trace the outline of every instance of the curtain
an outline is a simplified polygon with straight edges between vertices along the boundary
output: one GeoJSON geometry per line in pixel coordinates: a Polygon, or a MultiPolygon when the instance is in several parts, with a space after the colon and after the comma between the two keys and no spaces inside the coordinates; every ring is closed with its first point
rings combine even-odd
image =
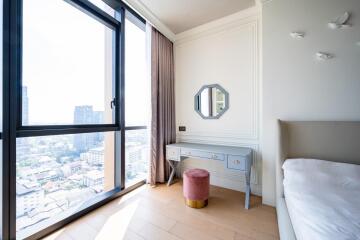
{"type": "Polygon", "coordinates": [[[154,28],[152,28],[151,39],[151,103],[152,107],[151,128],[151,138],[150,181],[150,185],[156,185],[156,183],[163,183],[169,178],[170,167],[165,158],[166,150],[166,145],[176,141],[175,118],[175,107],[174,84],[174,64],[173,43],[154,28]]]}

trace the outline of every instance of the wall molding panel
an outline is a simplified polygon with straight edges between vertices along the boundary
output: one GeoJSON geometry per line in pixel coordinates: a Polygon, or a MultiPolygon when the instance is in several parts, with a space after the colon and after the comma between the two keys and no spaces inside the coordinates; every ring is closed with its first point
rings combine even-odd
{"type": "MultiPolygon", "coordinates": [[[[176,122],[177,126],[186,126],[187,132],[177,132],[177,141],[235,146],[249,147],[254,150],[254,165],[252,170],[251,183],[253,194],[262,195],[262,171],[259,124],[260,116],[260,81],[259,77],[260,57],[260,28],[260,12],[258,8],[252,8],[206,24],[176,35],[176,40],[174,44],[175,52],[176,122]],[[230,93],[230,108],[219,120],[204,120],[194,111],[193,102],[193,97],[202,85],[218,83],[230,93]]],[[[225,169],[225,162],[197,159],[188,159],[181,162],[179,176],[183,170],[196,167],[207,169],[211,175],[211,184],[241,191],[245,191],[245,176],[241,172],[225,169]]]]}

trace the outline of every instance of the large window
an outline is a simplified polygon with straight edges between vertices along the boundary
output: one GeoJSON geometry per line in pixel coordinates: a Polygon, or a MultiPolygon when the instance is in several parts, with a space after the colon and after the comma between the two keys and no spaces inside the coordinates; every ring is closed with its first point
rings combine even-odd
{"type": "Polygon", "coordinates": [[[124,189],[137,183],[141,183],[147,176],[149,156],[148,125],[150,113],[150,82],[147,78],[145,21],[120,1],[82,0],[0,0],[4,22],[3,38],[4,42],[0,48],[3,52],[4,84],[0,84],[0,91],[4,96],[0,98],[0,155],[2,169],[0,193],[2,197],[1,239],[39,238],[122,194],[124,189]]]}
{"type": "Polygon", "coordinates": [[[120,154],[121,149],[116,147],[116,131],[120,130],[120,73],[120,41],[121,23],[111,13],[116,13],[108,7],[100,8],[88,1],[36,0],[23,0],[22,5],[22,18],[21,27],[22,37],[19,48],[22,54],[18,62],[22,67],[14,89],[10,88],[21,100],[17,103],[18,113],[16,117],[16,144],[14,160],[16,161],[15,187],[16,191],[16,237],[20,239],[28,237],[58,222],[91,206],[95,202],[105,198],[105,194],[123,186],[117,179],[122,171],[114,166],[120,166],[115,155],[120,154]]]}
{"type": "Polygon", "coordinates": [[[114,97],[112,90],[114,69],[106,66],[113,60],[112,52],[106,48],[112,45],[113,39],[107,35],[115,35],[115,30],[108,27],[102,23],[64,1],[57,0],[53,1],[45,0],[25,0],[23,4],[23,29],[22,90],[22,125],[45,125],[86,124],[110,124],[114,122],[114,118],[105,116],[107,112],[111,112],[111,102],[114,97]]]}
{"type": "Polygon", "coordinates": [[[148,127],[150,119],[150,80],[148,76],[146,39],[145,24],[137,19],[135,16],[126,11],[125,26],[125,124],[126,128],[125,141],[125,165],[126,177],[125,182],[126,186],[130,186],[147,178],[149,163],[150,150],[149,145],[149,129],[148,127]]]}
{"type": "Polygon", "coordinates": [[[114,179],[111,174],[106,174],[106,164],[113,165],[114,157],[113,146],[106,144],[106,140],[113,141],[115,135],[111,132],[105,133],[87,133],[72,135],[62,135],[21,138],[17,138],[16,183],[16,227],[20,237],[25,236],[34,231],[40,226],[48,225],[54,222],[54,220],[60,219],[75,212],[85,203],[105,191],[114,189],[114,179]]]}
{"type": "Polygon", "coordinates": [[[150,80],[147,73],[148,69],[147,68],[146,39],[145,24],[141,22],[128,13],[125,20],[125,86],[126,92],[125,99],[126,97],[125,106],[126,116],[125,120],[126,126],[147,126],[149,121],[150,113],[150,80]]]}
{"type": "Polygon", "coordinates": [[[126,131],[125,140],[126,144],[125,148],[126,174],[126,183],[125,181],[126,186],[130,186],[143,180],[148,177],[150,151],[149,140],[149,136],[148,129],[143,129],[141,130],[130,130],[126,131]]]}

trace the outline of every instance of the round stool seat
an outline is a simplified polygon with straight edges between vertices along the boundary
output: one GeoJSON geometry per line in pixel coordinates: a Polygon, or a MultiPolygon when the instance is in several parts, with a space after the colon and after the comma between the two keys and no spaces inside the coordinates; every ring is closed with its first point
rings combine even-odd
{"type": "Polygon", "coordinates": [[[209,172],[203,169],[192,169],[186,170],[183,174],[183,192],[185,199],[186,204],[190,207],[196,208],[200,208],[205,207],[208,203],[209,192],[210,176],[209,172]]]}

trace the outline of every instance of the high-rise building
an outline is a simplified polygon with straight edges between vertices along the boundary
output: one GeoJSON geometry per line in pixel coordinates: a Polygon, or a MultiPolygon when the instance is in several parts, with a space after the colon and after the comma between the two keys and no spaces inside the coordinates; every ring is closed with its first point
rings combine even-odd
{"type": "MultiPolygon", "coordinates": [[[[29,125],[29,104],[28,91],[27,86],[23,86],[22,89],[22,125],[29,125]]],[[[23,155],[27,155],[29,151],[29,148],[27,144],[28,138],[21,138],[17,139],[17,151],[21,152],[23,155]]],[[[21,160],[17,158],[17,161],[21,161],[21,160]]]]}
{"type": "MultiPolygon", "coordinates": [[[[98,124],[102,124],[104,121],[104,111],[94,111],[93,114],[93,123],[98,124]]],[[[100,132],[98,133],[96,133],[96,141],[100,142],[104,140],[104,133],[100,132]]]]}
{"type": "Polygon", "coordinates": [[[93,114],[93,123],[100,124],[104,122],[104,112],[102,111],[94,111],[93,114]]]}
{"type": "Polygon", "coordinates": [[[22,89],[22,124],[24,125],[28,125],[29,123],[29,106],[27,90],[27,86],[23,86],[22,89]]]}
{"type": "MultiPolygon", "coordinates": [[[[103,112],[101,111],[95,111],[93,110],[93,106],[88,105],[85,105],[81,106],[75,106],[74,115],[74,124],[80,125],[83,124],[99,124],[103,122],[103,112]]],[[[84,134],[79,134],[75,135],[74,140],[74,146],[77,151],[81,152],[85,152],[90,149],[94,147],[100,142],[103,140],[103,134],[101,133],[82,133],[84,134]]]]}
{"type": "Polygon", "coordinates": [[[85,106],[75,106],[74,115],[74,124],[91,124],[93,123],[94,115],[93,107],[88,105],[83,105],[85,106]]]}

